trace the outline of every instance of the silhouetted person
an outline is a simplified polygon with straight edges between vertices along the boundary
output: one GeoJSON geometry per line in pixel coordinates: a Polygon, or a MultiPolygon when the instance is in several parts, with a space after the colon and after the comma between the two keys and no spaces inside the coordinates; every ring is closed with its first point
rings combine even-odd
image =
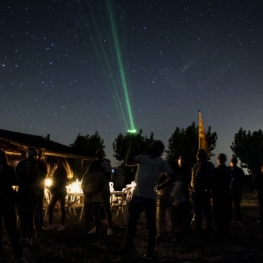
{"type": "Polygon", "coordinates": [[[233,157],[230,162],[231,172],[231,180],[230,187],[232,195],[233,203],[234,201],[235,213],[236,220],[238,223],[242,223],[241,210],[240,204],[241,200],[242,192],[243,181],[245,176],[243,170],[239,167],[237,165],[238,161],[236,157],[233,157]]]}
{"type": "Polygon", "coordinates": [[[103,190],[104,186],[108,184],[108,181],[105,176],[101,169],[101,165],[99,161],[97,160],[93,160],[90,165],[88,170],[84,175],[82,180],[82,184],[81,186],[84,193],[84,197],[85,219],[85,227],[86,233],[88,233],[88,229],[91,216],[92,215],[95,222],[96,232],[97,237],[99,235],[100,227],[100,221],[99,210],[103,202],[103,198],[101,192],[103,190]]]}
{"type": "Polygon", "coordinates": [[[224,153],[219,154],[217,159],[218,167],[215,168],[215,176],[213,192],[213,206],[214,210],[215,224],[220,234],[227,237],[229,231],[232,215],[232,203],[230,187],[231,177],[231,172],[230,168],[225,165],[227,159],[224,153]]]}
{"type": "Polygon", "coordinates": [[[14,169],[8,165],[6,155],[4,151],[0,150],[0,262],[3,262],[3,253],[2,230],[2,220],[5,225],[6,231],[8,235],[15,254],[16,262],[26,262],[23,256],[20,241],[20,236],[16,224],[15,198],[15,193],[13,189],[12,190],[12,185],[17,185],[16,175],[14,169]]]}
{"type": "Polygon", "coordinates": [[[32,240],[34,231],[34,216],[38,203],[37,198],[37,194],[38,188],[37,188],[39,181],[39,163],[36,158],[38,154],[34,148],[28,148],[27,153],[27,159],[19,162],[16,168],[17,175],[19,188],[18,191],[18,197],[17,201],[20,223],[20,228],[22,237],[21,241],[24,245],[28,244],[32,244],[32,240]]]}
{"type": "Polygon", "coordinates": [[[178,227],[183,234],[187,234],[189,230],[191,218],[191,214],[189,196],[189,187],[191,180],[191,168],[189,164],[189,161],[186,155],[180,154],[178,160],[178,168],[175,173],[175,181],[173,184],[172,189],[170,193],[171,211],[171,216],[172,234],[174,234],[175,228],[178,227]]]}
{"type": "Polygon", "coordinates": [[[210,205],[211,197],[211,191],[214,181],[214,165],[207,160],[207,154],[203,149],[199,149],[197,153],[197,162],[194,166],[192,172],[191,186],[192,188],[194,205],[195,215],[195,227],[198,235],[202,232],[202,227],[203,211],[206,219],[206,230],[209,234],[212,230],[212,222],[211,203],[210,205]]]}
{"type": "Polygon", "coordinates": [[[42,150],[40,150],[38,155],[39,169],[39,173],[38,182],[36,187],[37,201],[37,207],[34,218],[36,233],[37,237],[40,237],[44,226],[43,221],[43,205],[44,197],[45,181],[46,177],[49,172],[50,167],[48,163],[44,160],[42,150]]]}
{"type": "Polygon", "coordinates": [[[49,213],[48,224],[45,229],[46,230],[52,230],[53,228],[53,211],[55,206],[57,202],[60,202],[61,214],[61,221],[60,225],[57,230],[57,231],[61,231],[65,230],[65,220],[66,216],[65,203],[65,198],[67,194],[67,191],[66,186],[68,182],[68,178],[70,173],[69,166],[66,160],[67,159],[59,158],[57,162],[57,167],[53,175],[52,187],[51,188],[52,196],[48,210],[49,213]]]}
{"type": "Polygon", "coordinates": [[[259,172],[255,174],[254,183],[254,188],[256,191],[258,203],[259,219],[257,222],[262,224],[263,222],[263,165],[262,165],[259,172]]]}
{"type": "MultiPolygon", "coordinates": [[[[157,192],[157,199],[156,224],[156,228],[157,232],[156,239],[158,240],[162,239],[162,238],[164,234],[167,229],[168,225],[170,225],[171,217],[170,213],[171,209],[170,194],[173,185],[171,184],[166,187],[158,191],[157,192]]],[[[167,163],[169,164],[172,169],[174,173],[178,170],[178,164],[176,158],[173,156],[168,156],[166,159],[167,163]]],[[[163,182],[167,180],[167,175],[163,174],[160,178],[158,182],[158,184],[162,184],[163,182]]]]}
{"type": "MultiPolygon", "coordinates": [[[[107,235],[111,235],[113,234],[112,227],[112,213],[110,207],[110,191],[109,184],[111,177],[112,168],[109,160],[105,158],[106,155],[104,150],[103,149],[99,149],[96,153],[96,158],[100,164],[102,170],[108,182],[107,184],[105,184],[101,192],[103,200],[103,207],[104,207],[107,218],[108,224],[107,235]]],[[[89,233],[89,234],[93,234],[96,233],[96,227],[94,227],[89,233]]]]}
{"type": "Polygon", "coordinates": [[[130,144],[126,159],[126,165],[137,165],[138,167],[135,179],[136,186],[135,186],[132,199],[129,204],[128,211],[129,215],[124,252],[130,253],[133,248],[133,244],[136,234],[136,225],[141,213],[145,210],[148,231],[147,246],[147,252],[145,257],[149,258],[153,257],[154,253],[156,230],[156,199],[157,195],[155,189],[159,190],[168,185],[170,176],[172,176],[173,172],[169,164],[160,157],[164,150],[164,144],[158,140],[152,143],[149,155],[138,155],[132,160],[134,149],[131,147],[135,145],[130,144]],[[161,185],[156,185],[160,177],[164,173],[168,175],[167,180],[161,185]]]}

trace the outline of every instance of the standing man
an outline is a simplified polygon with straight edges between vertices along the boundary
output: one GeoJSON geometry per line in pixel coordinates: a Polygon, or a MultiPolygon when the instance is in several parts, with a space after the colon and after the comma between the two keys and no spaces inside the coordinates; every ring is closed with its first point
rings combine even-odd
{"type": "Polygon", "coordinates": [[[191,188],[192,188],[194,205],[195,214],[196,230],[197,234],[201,234],[202,230],[202,225],[203,211],[206,219],[206,231],[210,234],[212,231],[212,222],[211,203],[210,205],[211,199],[211,191],[213,186],[214,180],[214,165],[207,160],[207,155],[204,149],[199,149],[196,157],[198,162],[194,166],[192,171],[191,188]]]}
{"type": "Polygon", "coordinates": [[[26,155],[27,157],[26,159],[19,162],[16,168],[17,177],[19,186],[17,202],[20,221],[20,226],[22,238],[21,243],[25,245],[31,245],[33,236],[34,228],[34,215],[38,204],[37,199],[37,195],[39,179],[39,163],[37,159],[36,160],[37,155],[37,151],[33,148],[28,148],[26,155]]]}
{"type": "Polygon", "coordinates": [[[234,203],[235,209],[235,215],[237,223],[242,224],[241,209],[240,205],[242,193],[242,187],[243,181],[245,176],[243,170],[237,166],[238,161],[236,157],[233,157],[230,162],[231,172],[231,179],[230,187],[232,195],[232,199],[234,203]]]}
{"type": "Polygon", "coordinates": [[[169,185],[170,179],[173,175],[173,172],[169,164],[160,157],[164,150],[164,144],[158,140],[152,143],[149,151],[149,155],[138,155],[132,161],[133,153],[133,149],[131,149],[132,144],[127,152],[126,165],[131,166],[138,166],[135,178],[136,187],[133,192],[133,197],[129,204],[129,216],[124,252],[127,253],[132,252],[133,244],[136,234],[136,225],[141,213],[145,210],[148,231],[147,246],[147,253],[143,256],[151,259],[154,255],[155,240],[156,232],[156,199],[157,195],[156,190],[160,190],[169,185]],[[165,173],[167,176],[167,180],[160,185],[157,185],[161,175],[165,173]]]}
{"type": "Polygon", "coordinates": [[[228,236],[228,234],[231,222],[232,214],[232,205],[231,192],[229,187],[231,179],[231,171],[229,167],[225,165],[227,159],[224,153],[219,154],[217,159],[218,167],[215,168],[215,176],[213,192],[213,204],[215,220],[215,224],[218,230],[220,235],[224,237],[228,236]]]}
{"type": "Polygon", "coordinates": [[[4,254],[3,247],[3,239],[2,232],[3,234],[2,224],[2,220],[5,224],[5,228],[7,233],[14,252],[16,258],[16,262],[22,262],[26,263],[27,262],[23,256],[22,248],[20,242],[20,236],[16,226],[15,197],[15,193],[12,188],[12,185],[17,185],[16,177],[14,169],[8,165],[7,157],[4,151],[0,149],[0,262],[5,262],[4,257],[3,259],[4,254]]]}
{"type": "MultiPolygon", "coordinates": [[[[107,184],[105,184],[103,189],[101,192],[103,200],[103,207],[104,207],[107,218],[108,224],[107,235],[111,235],[113,234],[112,227],[112,213],[110,207],[110,192],[109,183],[111,179],[111,176],[112,168],[109,160],[105,158],[106,156],[105,151],[102,149],[100,149],[96,151],[96,159],[99,161],[101,169],[103,172],[107,180],[107,184]]],[[[95,234],[96,232],[96,227],[95,227],[88,233],[91,234],[95,234]]]]}

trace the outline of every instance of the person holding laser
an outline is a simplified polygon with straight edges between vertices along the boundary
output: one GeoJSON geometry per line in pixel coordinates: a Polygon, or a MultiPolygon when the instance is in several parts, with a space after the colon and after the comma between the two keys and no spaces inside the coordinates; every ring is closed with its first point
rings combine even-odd
{"type": "Polygon", "coordinates": [[[170,184],[171,179],[174,173],[168,163],[161,158],[161,156],[164,150],[164,144],[158,140],[152,143],[149,151],[149,155],[139,155],[132,159],[135,145],[130,140],[130,146],[126,158],[126,166],[138,166],[135,178],[136,186],[133,192],[133,197],[129,204],[128,210],[129,216],[126,237],[124,250],[123,253],[130,253],[133,249],[133,244],[136,234],[136,225],[141,213],[145,210],[148,231],[147,246],[147,253],[143,256],[148,259],[154,256],[156,228],[156,204],[157,190],[160,190],[170,184]],[[167,180],[160,185],[157,184],[160,177],[164,172],[167,176],[167,180]]]}

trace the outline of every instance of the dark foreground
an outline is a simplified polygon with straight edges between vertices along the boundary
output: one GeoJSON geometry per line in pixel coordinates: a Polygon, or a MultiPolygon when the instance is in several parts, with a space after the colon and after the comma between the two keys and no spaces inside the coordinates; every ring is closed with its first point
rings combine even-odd
{"type": "MultiPolygon", "coordinates": [[[[67,215],[67,229],[63,232],[49,231],[43,233],[43,238],[39,240],[34,240],[33,246],[24,248],[24,253],[28,262],[76,262],[80,263],[89,262],[150,262],[247,262],[263,262],[263,251],[262,247],[263,241],[263,226],[257,224],[257,206],[255,193],[250,190],[243,194],[242,207],[244,223],[239,225],[233,221],[232,223],[230,236],[227,238],[222,238],[216,234],[216,230],[211,236],[205,234],[200,237],[196,237],[193,233],[185,237],[178,236],[177,240],[170,240],[168,234],[165,239],[157,243],[156,248],[156,257],[150,261],[143,258],[142,256],[145,252],[146,246],[146,238],[147,232],[144,217],[141,218],[138,225],[137,238],[135,243],[136,251],[130,255],[122,255],[121,251],[123,247],[125,234],[125,223],[122,216],[119,218],[114,214],[113,218],[115,223],[113,228],[114,232],[113,236],[106,236],[106,226],[104,221],[101,235],[99,239],[95,239],[91,236],[88,237],[84,235],[83,218],[80,222],[77,217],[67,215]]],[[[4,234],[4,249],[6,262],[13,262],[13,257],[7,237],[4,234]]],[[[55,223],[59,224],[58,218],[55,223]]]]}

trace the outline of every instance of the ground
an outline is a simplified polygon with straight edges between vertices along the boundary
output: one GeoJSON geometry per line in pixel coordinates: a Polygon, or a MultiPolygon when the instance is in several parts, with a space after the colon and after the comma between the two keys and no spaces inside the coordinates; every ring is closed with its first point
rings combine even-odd
{"type": "MultiPolygon", "coordinates": [[[[113,219],[114,221],[114,236],[106,236],[106,221],[103,222],[102,231],[100,238],[96,239],[91,236],[87,237],[84,232],[84,218],[80,222],[78,217],[67,214],[66,230],[64,232],[50,231],[44,232],[43,238],[38,240],[36,239],[31,247],[25,247],[24,252],[25,258],[31,263],[58,262],[76,262],[80,263],[91,262],[97,263],[104,262],[143,262],[147,261],[141,256],[145,253],[147,232],[146,230],[145,219],[143,214],[138,224],[137,237],[135,244],[136,251],[129,255],[122,255],[121,251],[123,247],[126,228],[123,215],[118,216],[114,213],[113,219]]],[[[231,227],[231,235],[227,238],[222,238],[217,235],[215,231],[211,236],[205,234],[201,237],[196,237],[193,233],[186,237],[177,236],[177,240],[173,241],[167,237],[166,239],[157,243],[156,248],[156,257],[149,262],[232,262],[263,262],[263,252],[262,248],[263,234],[262,236],[263,226],[257,223],[258,215],[256,197],[254,191],[246,190],[243,195],[242,202],[242,209],[244,222],[241,226],[233,220],[231,227]]],[[[13,262],[13,253],[6,235],[4,233],[4,247],[6,262],[13,262]]],[[[59,225],[59,220],[57,216],[55,224],[59,225]]]]}

